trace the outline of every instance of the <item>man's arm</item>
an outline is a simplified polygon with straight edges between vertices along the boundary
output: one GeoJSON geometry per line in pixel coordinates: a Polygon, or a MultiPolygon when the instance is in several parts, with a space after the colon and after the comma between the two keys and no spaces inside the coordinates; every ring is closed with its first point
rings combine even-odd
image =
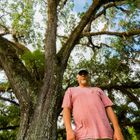
{"type": "Polygon", "coordinates": [[[75,136],[73,130],[72,131],[71,120],[71,112],[70,108],[66,107],[64,107],[63,110],[63,115],[64,123],[66,128],[67,140],[75,140],[75,136]]]}
{"type": "Polygon", "coordinates": [[[114,140],[124,140],[121,130],[119,125],[118,120],[112,108],[113,107],[108,106],[110,107],[106,107],[106,110],[108,117],[109,118],[113,125],[114,131],[114,140]]]}

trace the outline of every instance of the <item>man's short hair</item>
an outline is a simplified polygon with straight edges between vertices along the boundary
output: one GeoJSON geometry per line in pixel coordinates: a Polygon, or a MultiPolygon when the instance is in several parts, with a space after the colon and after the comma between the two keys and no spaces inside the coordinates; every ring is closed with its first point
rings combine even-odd
{"type": "Polygon", "coordinates": [[[88,75],[88,71],[84,69],[81,70],[77,73],[80,75],[88,75]]]}

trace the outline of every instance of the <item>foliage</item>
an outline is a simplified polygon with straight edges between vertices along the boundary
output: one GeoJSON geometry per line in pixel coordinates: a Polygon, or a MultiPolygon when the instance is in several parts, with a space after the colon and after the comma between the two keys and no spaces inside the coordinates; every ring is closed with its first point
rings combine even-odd
{"type": "MultiPolygon", "coordinates": [[[[0,139],[5,140],[15,140],[15,139],[19,125],[20,115],[19,107],[13,104],[9,103],[9,101],[5,102],[6,101],[0,101],[0,139]]],[[[7,93],[7,96],[11,96],[11,98],[13,101],[15,97],[14,96],[7,93]]]]}
{"type": "Polygon", "coordinates": [[[29,71],[33,74],[32,75],[36,77],[36,81],[37,79],[39,83],[39,80],[42,80],[44,72],[44,68],[45,60],[44,53],[40,50],[38,49],[32,52],[25,52],[21,57],[29,71]]]}
{"type": "Polygon", "coordinates": [[[133,127],[129,127],[128,130],[131,135],[131,139],[134,140],[138,140],[136,136],[136,135],[135,131],[133,127]]]}

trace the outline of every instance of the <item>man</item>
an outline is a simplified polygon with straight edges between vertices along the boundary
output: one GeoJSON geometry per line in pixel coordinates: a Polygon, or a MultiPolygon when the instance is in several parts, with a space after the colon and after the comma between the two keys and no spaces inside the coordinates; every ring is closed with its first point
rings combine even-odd
{"type": "Polygon", "coordinates": [[[113,105],[112,101],[110,100],[100,88],[94,87],[90,87],[89,84],[89,75],[87,70],[80,70],[77,76],[77,80],[80,86],[76,87],[72,87],[68,88],[66,92],[64,97],[62,106],[63,108],[63,117],[66,129],[67,139],[68,140],[124,140],[115,114],[113,111],[111,106],[113,105]],[[71,112],[73,115],[75,125],[75,129],[74,131],[72,130],[71,121],[71,112]],[[112,129],[110,125],[109,120],[112,122],[113,127],[114,131],[112,129]]]}

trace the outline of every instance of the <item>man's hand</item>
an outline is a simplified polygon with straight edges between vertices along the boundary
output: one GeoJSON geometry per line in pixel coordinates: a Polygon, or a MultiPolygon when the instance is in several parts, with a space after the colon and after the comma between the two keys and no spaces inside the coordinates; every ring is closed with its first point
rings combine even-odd
{"type": "Polygon", "coordinates": [[[70,108],[66,107],[64,107],[63,112],[64,123],[66,128],[66,130],[67,140],[76,140],[75,137],[74,131],[72,130],[71,121],[71,112],[70,108]]]}
{"type": "Polygon", "coordinates": [[[124,140],[124,138],[122,134],[121,130],[116,130],[118,131],[114,131],[114,139],[112,140],[124,140]]]}
{"type": "Polygon", "coordinates": [[[75,135],[73,131],[73,130],[69,131],[67,133],[67,140],[77,140],[75,139],[75,135]]]}
{"type": "Polygon", "coordinates": [[[110,107],[106,107],[106,111],[109,118],[113,125],[114,131],[114,135],[113,140],[124,140],[121,130],[119,125],[118,120],[115,113],[114,112],[112,108],[113,107],[108,106],[110,107]]]}

